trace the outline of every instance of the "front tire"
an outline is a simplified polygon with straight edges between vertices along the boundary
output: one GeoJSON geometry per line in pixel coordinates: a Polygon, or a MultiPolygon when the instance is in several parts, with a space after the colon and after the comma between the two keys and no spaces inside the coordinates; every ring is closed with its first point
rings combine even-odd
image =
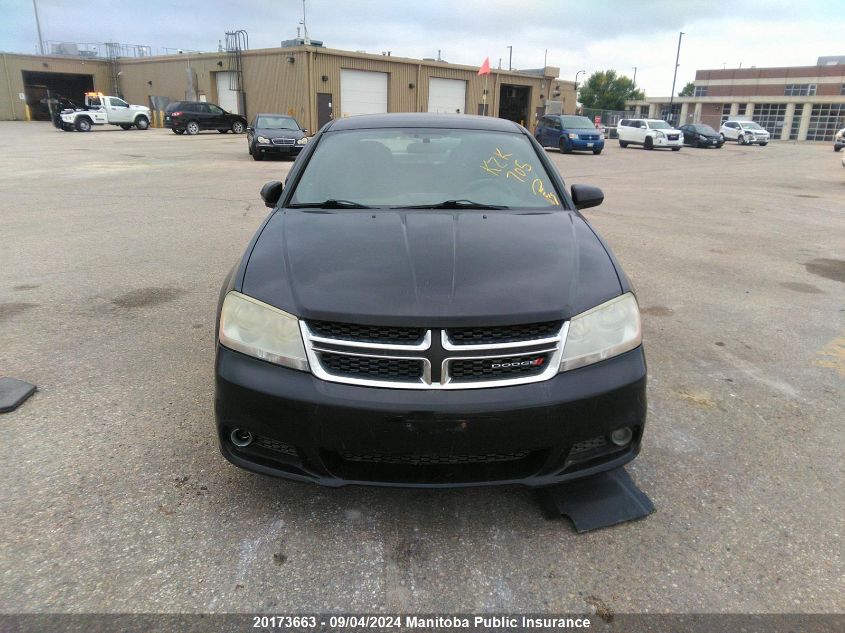
{"type": "Polygon", "coordinates": [[[628,143],[624,141],[620,140],[619,139],[619,144],[621,148],[626,148],[628,145],[628,143]]]}
{"type": "Polygon", "coordinates": [[[603,149],[594,149],[593,152],[594,155],[597,155],[601,154],[602,150],[603,149]]]}
{"type": "Polygon", "coordinates": [[[184,134],[185,130],[183,129],[172,128],[173,133],[180,135],[184,134]]]}
{"type": "Polygon", "coordinates": [[[671,147],[672,151],[676,151],[674,152],[680,151],[681,148],[679,147],[671,147]]]}
{"type": "Polygon", "coordinates": [[[654,149],[652,137],[646,137],[644,143],[644,148],[647,150],[652,150],[654,149]]]}
{"type": "Polygon", "coordinates": [[[252,151],[254,152],[251,152],[252,156],[255,161],[259,161],[263,160],[263,156],[260,152],[256,151],[252,151]]]}
{"type": "Polygon", "coordinates": [[[767,142],[764,142],[760,143],[761,148],[763,146],[765,146],[769,143],[767,142]]]}
{"type": "Polygon", "coordinates": [[[737,143],[740,145],[745,145],[746,143],[746,141],[744,135],[740,134],[737,139],[737,143]]]}
{"type": "Polygon", "coordinates": [[[135,126],[140,130],[145,130],[149,128],[149,120],[143,116],[139,116],[135,121],[135,126]]]}
{"type": "Polygon", "coordinates": [[[76,130],[82,132],[90,132],[92,124],[90,120],[86,117],[82,117],[76,120],[75,126],[76,130]]]}
{"type": "Polygon", "coordinates": [[[189,135],[197,135],[200,130],[199,124],[195,121],[191,121],[186,124],[185,132],[189,135]]]}
{"type": "Polygon", "coordinates": [[[239,134],[243,133],[245,128],[244,124],[240,121],[236,121],[232,124],[231,129],[234,134],[239,134]]]}
{"type": "Polygon", "coordinates": [[[720,137],[721,137],[722,144],[724,144],[726,140],[725,137],[726,136],[722,133],[720,133],[720,137]]]}
{"type": "Polygon", "coordinates": [[[132,125],[130,124],[121,124],[120,126],[122,130],[127,130],[131,129],[132,125]]]}

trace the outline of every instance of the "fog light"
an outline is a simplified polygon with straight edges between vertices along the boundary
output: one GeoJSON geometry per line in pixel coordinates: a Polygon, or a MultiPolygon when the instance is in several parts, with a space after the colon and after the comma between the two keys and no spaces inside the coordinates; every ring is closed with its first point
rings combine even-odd
{"type": "Polygon", "coordinates": [[[613,431],[610,436],[611,441],[618,446],[624,446],[630,443],[634,434],[630,427],[625,427],[613,431]]]}
{"type": "Polygon", "coordinates": [[[253,436],[251,432],[240,429],[234,429],[230,434],[230,440],[236,447],[243,448],[249,446],[253,440],[253,436]]]}

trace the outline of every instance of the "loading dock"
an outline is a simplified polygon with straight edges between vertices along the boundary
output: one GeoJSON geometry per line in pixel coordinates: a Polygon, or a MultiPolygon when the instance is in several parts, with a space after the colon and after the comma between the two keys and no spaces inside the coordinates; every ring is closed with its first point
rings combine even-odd
{"type": "Polygon", "coordinates": [[[513,121],[523,126],[530,125],[529,120],[530,114],[529,110],[531,89],[530,86],[507,84],[502,84],[500,90],[500,94],[499,117],[513,121]]]}
{"type": "Polygon", "coordinates": [[[29,107],[30,119],[45,121],[51,120],[51,114],[48,99],[66,98],[78,105],[83,104],[85,92],[94,91],[93,75],[65,73],[29,71],[23,70],[22,75],[26,105],[29,107]]]}

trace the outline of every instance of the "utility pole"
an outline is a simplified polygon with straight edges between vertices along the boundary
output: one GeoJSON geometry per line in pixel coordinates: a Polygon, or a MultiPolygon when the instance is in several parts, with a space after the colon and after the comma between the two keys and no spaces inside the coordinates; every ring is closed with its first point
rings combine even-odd
{"type": "Polygon", "coordinates": [[[635,91],[636,87],[636,82],[637,66],[633,67],[634,74],[633,75],[633,88],[635,91]]]}
{"type": "Polygon", "coordinates": [[[33,0],[33,5],[36,23],[39,42],[39,49],[42,56],[44,55],[44,47],[39,18],[36,0],[33,0]]]}
{"type": "Polygon", "coordinates": [[[512,69],[512,53],[513,47],[512,45],[507,47],[509,50],[509,71],[513,70],[512,69]]]}
{"type": "MultiPolygon", "coordinates": [[[[672,89],[670,96],[670,102],[669,115],[670,119],[673,119],[673,103],[674,99],[677,70],[679,66],[679,56],[681,44],[682,37],[685,33],[680,31],[679,36],[676,58],[675,70],[674,71],[672,89]]],[[[674,124],[674,121],[671,122],[674,124]]]]}

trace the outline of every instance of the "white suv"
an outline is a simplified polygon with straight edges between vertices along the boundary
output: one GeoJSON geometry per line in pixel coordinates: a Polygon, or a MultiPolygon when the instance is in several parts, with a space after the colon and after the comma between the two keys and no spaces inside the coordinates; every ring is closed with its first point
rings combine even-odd
{"type": "Polygon", "coordinates": [[[651,150],[657,147],[669,147],[674,151],[679,151],[683,143],[683,133],[662,120],[650,119],[621,119],[617,126],[617,130],[620,146],[624,148],[631,144],[643,145],[645,149],[651,150]]]}
{"type": "Polygon", "coordinates": [[[732,121],[728,120],[721,126],[720,131],[723,140],[734,140],[743,145],[748,144],[757,144],[764,146],[770,141],[770,133],[753,121],[732,121]]]}

